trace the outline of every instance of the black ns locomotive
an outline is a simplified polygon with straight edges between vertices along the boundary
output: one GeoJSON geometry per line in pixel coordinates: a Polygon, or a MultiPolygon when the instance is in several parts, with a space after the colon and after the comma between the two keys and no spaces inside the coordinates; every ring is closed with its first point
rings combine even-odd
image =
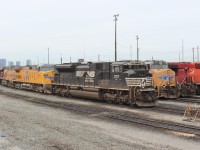
{"type": "Polygon", "coordinates": [[[93,99],[95,98],[106,101],[110,103],[112,102],[121,104],[123,103],[131,105],[144,106],[155,106],[157,101],[157,96],[155,90],[153,86],[153,80],[145,64],[141,62],[139,63],[132,61],[121,61],[117,62],[97,62],[67,63],[55,66],[54,82],[52,86],[54,94],[59,94],[65,96],[75,96],[88,97],[93,99]]]}

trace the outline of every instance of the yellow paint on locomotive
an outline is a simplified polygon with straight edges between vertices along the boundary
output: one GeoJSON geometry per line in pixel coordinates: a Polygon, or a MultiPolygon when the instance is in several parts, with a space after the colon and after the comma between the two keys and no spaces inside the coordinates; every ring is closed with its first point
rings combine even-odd
{"type": "Polygon", "coordinates": [[[24,67],[20,69],[20,70],[17,74],[17,76],[16,81],[21,82],[33,84],[51,84],[53,80],[54,74],[54,70],[44,71],[39,71],[35,69],[31,69],[27,67],[24,67]]]}
{"type": "Polygon", "coordinates": [[[153,84],[155,88],[156,88],[158,93],[158,97],[173,98],[178,98],[179,96],[176,80],[175,76],[175,72],[173,70],[169,69],[150,69],[150,73],[152,74],[153,80],[153,84]],[[171,91],[166,89],[171,89],[174,91],[176,92],[169,92],[171,91]]]}
{"type": "Polygon", "coordinates": [[[16,71],[12,69],[7,69],[7,68],[4,70],[3,77],[4,80],[13,81],[16,79],[16,71]]]}
{"type": "Polygon", "coordinates": [[[176,86],[175,73],[173,70],[169,69],[150,69],[150,73],[151,73],[153,78],[154,84],[155,87],[160,86],[176,86]]]}

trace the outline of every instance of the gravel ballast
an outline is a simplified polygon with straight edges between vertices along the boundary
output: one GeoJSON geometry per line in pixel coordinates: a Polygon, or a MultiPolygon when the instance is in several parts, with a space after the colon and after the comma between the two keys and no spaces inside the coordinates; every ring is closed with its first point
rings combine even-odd
{"type": "MultiPolygon", "coordinates": [[[[200,149],[199,141],[183,137],[176,133],[167,133],[148,129],[148,128],[141,127],[124,123],[118,123],[107,120],[103,120],[99,118],[76,113],[69,111],[32,103],[9,97],[0,95],[0,149],[5,150],[71,150],[75,149],[77,150],[112,149],[120,150],[123,149],[148,150],[153,149],[157,150],[164,149],[168,149],[172,150],[179,149],[200,149]]],[[[18,93],[27,95],[28,94],[44,98],[44,95],[25,91],[18,91],[18,93]]],[[[46,96],[46,98],[57,99],[55,96],[46,96]]],[[[13,89],[5,89],[12,93],[13,89]]],[[[5,90],[2,86],[0,90],[5,90]]],[[[72,99],[68,100],[72,102],[72,99]]]]}

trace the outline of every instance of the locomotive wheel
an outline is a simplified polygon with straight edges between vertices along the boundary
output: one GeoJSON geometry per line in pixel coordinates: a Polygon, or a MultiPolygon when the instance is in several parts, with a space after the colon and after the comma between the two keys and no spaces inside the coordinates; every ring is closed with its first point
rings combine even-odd
{"type": "Polygon", "coordinates": [[[107,101],[110,105],[112,102],[113,102],[109,97],[107,101]]]}
{"type": "Polygon", "coordinates": [[[112,100],[108,97],[105,96],[104,99],[107,103],[111,104],[112,102],[112,100]]]}
{"type": "Polygon", "coordinates": [[[114,103],[118,104],[120,100],[119,98],[115,98],[114,101],[114,103]]]}
{"type": "Polygon", "coordinates": [[[61,94],[59,94],[63,97],[67,96],[66,95],[66,93],[62,91],[61,90],[61,94]]]}
{"type": "Polygon", "coordinates": [[[155,97],[156,99],[155,93],[149,92],[151,93],[146,94],[147,101],[150,102],[154,101],[155,97]]]}
{"type": "Polygon", "coordinates": [[[67,96],[70,98],[73,96],[69,93],[67,96]]]}
{"type": "Polygon", "coordinates": [[[130,100],[129,103],[129,105],[132,107],[136,105],[134,104],[136,104],[134,100],[130,100]]]}
{"type": "Polygon", "coordinates": [[[121,105],[125,104],[124,103],[120,98],[119,103],[121,105]]]}

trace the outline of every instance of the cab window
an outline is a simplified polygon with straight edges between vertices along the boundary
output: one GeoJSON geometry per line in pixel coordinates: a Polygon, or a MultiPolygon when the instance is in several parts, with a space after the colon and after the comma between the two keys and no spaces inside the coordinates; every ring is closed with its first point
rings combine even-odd
{"type": "Polygon", "coordinates": [[[47,71],[54,70],[54,68],[50,67],[42,67],[41,66],[40,71],[47,71]]]}
{"type": "Polygon", "coordinates": [[[112,72],[122,72],[122,66],[113,66],[112,68],[112,72]]]}

